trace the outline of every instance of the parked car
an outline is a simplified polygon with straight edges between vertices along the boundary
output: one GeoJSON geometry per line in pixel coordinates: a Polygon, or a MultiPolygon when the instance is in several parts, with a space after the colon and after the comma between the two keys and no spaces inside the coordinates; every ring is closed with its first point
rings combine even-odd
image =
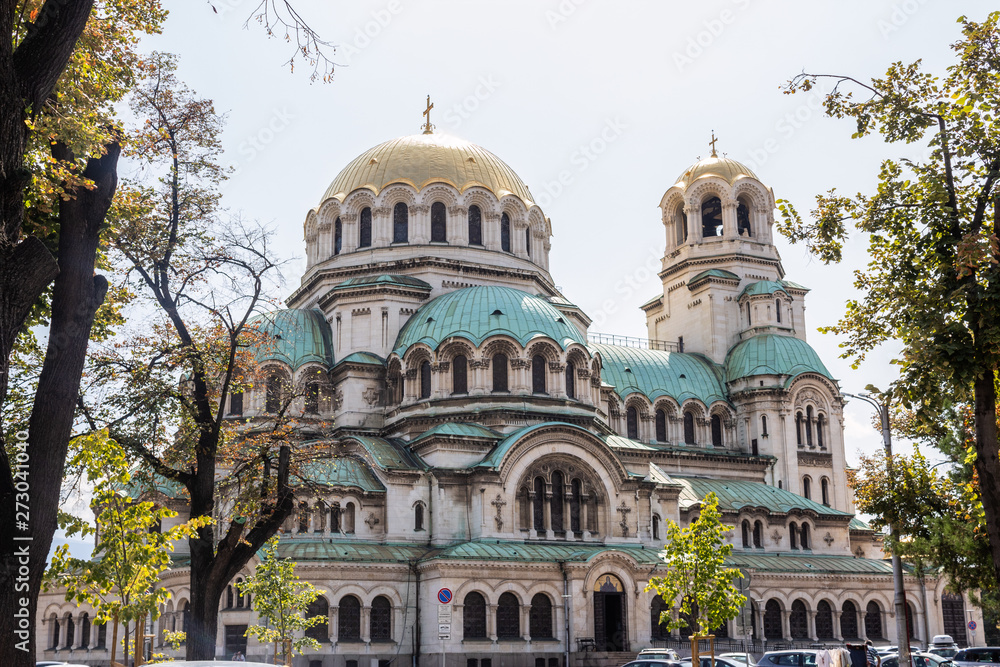
{"type": "Polygon", "coordinates": [[[630,661],[621,667],[681,667],[681,663],[679,661],[663,659],[643,659],[630,661]]]}
{"type": "Polygon", "coordinates": [[[931,644],[927,652],[933,654],[949,658],[953,658],[960,650],[959,646],[955,642],[952,636],[948,635],[937,635],[932,638],[931,644]]]}
{"type": "Polygon", "coordinates": [[[735,652],[728,653],[723,653],[718,655],[717,657],[726,659],[740,663],[744,665],[752,666],[756,664],[756,659],[751,653],[735,652]]]}
{"type": "MultiPolygon", "coordinates": [[[[890,645],[892,646],[880,647],[875,647],[880,656],[883,656],[898,653],[898,645],[890,645]]],[[[923,652],[922,651],[921,647],[912,645],[911,644],[910,649],[911,654],[923,652]]]]}
{"type": "Polygon", "coordinates": [[[757,667],[772,667],[776,666],[785,667],[814,667],[816,663],[817,650],[783,650],[781,651],[770,651],[765,653],[757,663],[757,667]]]}
{"type": "MultiPolygon", "coordinates": [[[[953,664],[950,659],[912,649],[910,658],[913,667],[952,667],[953,664]]],[[[892,653],[886,655],[881,658],[881,667],[898,667],[899,663],[899,658],[898,653],[892,653]]]]}
{"type": "Polygon", "coordinates": [[[647,648],[641,650],[636,657],[635,660],[665,660],[680,661],[680,656],[674,649],[668,648],[647,648]]]}
{"type": "MultiPolygon", "coordinates": [[[[714,664],[714,667],[747,667],[746,663],[728,658],[724,658],[720,656],[716,656],[714,664]]],[[[700,667],[713,667],[710,656],[700,656],[700,667]]],[[[680,667],[691,667],[692,663],[691,658],[690,657],[683,659],[680,663],[680,667]]]]}
{"type": "Polygon", "coordinates": [[[1000,667],[1000,647],[970,647],[959,651],[952,659],[954,663],[957,667],[982,667],[990,665],[994,665],[1000,667]]]}

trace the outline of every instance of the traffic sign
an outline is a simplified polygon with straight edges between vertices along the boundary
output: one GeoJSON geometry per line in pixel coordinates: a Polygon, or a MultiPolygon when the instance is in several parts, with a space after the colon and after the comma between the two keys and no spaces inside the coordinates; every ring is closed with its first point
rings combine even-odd
{"type": "Polygon", "coordinates": [[[450,589],[445,587],[440,589],[437,594],[437,598],[441,604],[447,604],[451,602],[453,595],[450,589]]]}
{"type": "Polygon", "coordinates": [[[970,620],[967,625],[967,626],[969,630],[974,631],[977,629],[977,625],[976,621],[972,620],[970,620]]]}

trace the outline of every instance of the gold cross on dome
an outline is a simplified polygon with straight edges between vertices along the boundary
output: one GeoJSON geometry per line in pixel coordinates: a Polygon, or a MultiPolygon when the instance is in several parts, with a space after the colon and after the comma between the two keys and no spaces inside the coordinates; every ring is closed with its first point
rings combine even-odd
{"type": "Polygon", "coordinates": [[[422,115],[426,116],[426,120],[423,129],[423,134],[432,134],[434,127],[430,121],[430,111],[434,108],[434,104],[430,102],[430,97],[428,94],[426,104],[428,104],[422,115]]]}
{"type": "Polygon", "coordinates": [[[712,132],[712,140],[709,142],[712,150],[712,152],[711,156],[713,157],[717,157],[717,154],[715,145],[717,141],[716,137],[714,135],[714,129],[712,132]]]}

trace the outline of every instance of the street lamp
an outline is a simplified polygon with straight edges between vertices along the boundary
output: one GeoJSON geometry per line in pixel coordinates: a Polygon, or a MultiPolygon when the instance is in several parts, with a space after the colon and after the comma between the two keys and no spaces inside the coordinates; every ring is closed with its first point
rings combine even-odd
{"type": "MultiPolygon", "coordinates": [[[[893,548],[891,561],[893,571],[894,587],[894,605],[896,622],[898,653],[898,665],[910,667],[911,662],[906,621],[907,610],[906,606],[902,564],[897,548],[893,548]]],[[[891,401],[891,393],[886,395],[888,400],[885,403],[867,394],[853,394],[841,392],[846,396],[864,401],[874,408],[879,415],[886,458],[887,472],[891,486],[893,479],[892,449],[888,399],[891,401]]],[[[890,535],[894,544],[899,545],[899,533],[897,523],[893,520],[890,524],[890,535]]]]}

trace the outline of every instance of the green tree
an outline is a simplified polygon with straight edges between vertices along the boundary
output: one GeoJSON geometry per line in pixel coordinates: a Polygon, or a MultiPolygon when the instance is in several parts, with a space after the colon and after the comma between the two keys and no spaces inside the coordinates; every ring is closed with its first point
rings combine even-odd
{"type": "Polygon", "coordinates": [[[886,159],[882,164],[874,194],[840,195],[834,189],[818,197],[810,220],[804,222],[790,202],[780,202],[781,230],[791,241],[802,241],[825,262],[839,262],[852,220],[856,230],[867,235],[870,264],[855,274],[855,285],[864,295],[848,302],[845,316],[835,325],[822,330],[846,335],[844,356],[859,365],[871,349],[892,338],[901,342],[900,377],[892,392],[925,423],[934,422],[952,402],[973,405],[975,465],[995,575],[1000,581],[1000,449],[996,418],[998,369],[1000,365],[1000,197],[996,186],[1000,175],[1000,129],[994,120],[1000,115],[1000,13],[993,12],[980,22],[960,17],[963,38],[951,46],[958,58],[943,78],[924,71],[920,62],[891,64],[885,76],[867,83],[848,76],[803,73],[790,81],[785,92],[811,90],[822,78],[836,82],[824,101],[827,115],[854,120],[856,139],[878,133],[887,142],[926,143],[930,149],[925,159],[886,159]]]}
{"type": "MultiPolygon", "coordinates": [[[[95,484],[92,504],[96,514],[96,528],[74,517],[64,516],[62,523],[68,536],[97,534],[91,560],[71,557],[66,543],[57,548],[46,576],[48,585],[65,588],[67,600],[94,607],[96,624],[112,623],[113,635],[110,661],[115,662],[118,624],[140,623],[147,615],[155,620],[159,614],[159,606],[170,597],[169,591],[158,587],[160,574],[170,567],[174,543],[193,535],[198,528],[210,522],[204,518],[197,518],[164,531],[160,530],[161,523],[177,516],[175,511],[131,497],[138,494],[124,451],[102,431],[75,441],[77,452],[70,464],[84,467],[89,482],[95,484]]],[[[142,645],[136,645],[137,658],[142,645]]]]}
{"type": "Polygon", "coordinates": [[[280,558],[277,553],[278,538],[271,538],[264,549],[264,557],[252,575],[237,584],[241,595],[250,595],[252,608],[264,623],[250,626],[245,634],[265,644],[273,642],[276,665],[280,646],[290,641],[291,653],[284,656],[286,664],[290,664],[291,657],[297,651],[301,654],[304,648],[320,649],[320,643],[309,637],[294,637],[295,633],[326,622],[326,616],[304,617],[304,611],[323,593],[307,582],[302,582],[294,572],[295,564],[293,560],[280,558]]]}
{"type": "Polygon", "coordinates": [[[716,494],[710,492],[702,502],[699,516],[686,528],[682,529],[673,520],[666,520],[666,543],[663,558],[668,570],[666,575],[651,577],[645,590],[657,591],[669,608],[661,614],[660,623],[672,630],[686,626],[689,618],[693,626],[692,631],[700,635],[706,634],[738,615],[747,599],[733,585],[733,580],[743,576],[739,569],[725,567],[725,559],[734,547],[726,543],[725,536],[729,531],[722,523],[716,494]],[[677,606],[681,615],[674,621],[670,616],[670,609],[677,606]]]}

